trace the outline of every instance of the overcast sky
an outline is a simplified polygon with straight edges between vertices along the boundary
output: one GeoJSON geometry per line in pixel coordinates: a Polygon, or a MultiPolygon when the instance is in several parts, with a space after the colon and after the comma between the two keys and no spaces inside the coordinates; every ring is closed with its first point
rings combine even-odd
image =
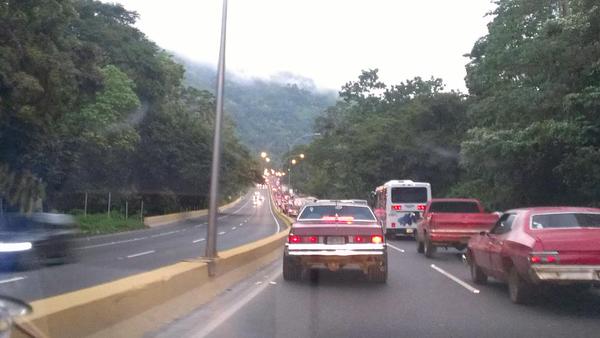
{"type": "MultiPolygon", "coordinates": [[[[434,76],[443,78],[450,89],[464,90],[465,65],[468,60],[462,56],[470,52],[474,42],[487,32],[486,24],[492,19],[484,15],[494,7],[489,0],[229,0],[227,38],[227,69],[242,75],[267,78],[279,72],[289,72],[313,79],[317,86],[336,90],[347,81],[356,79],[362,69],[379,68],[381,79],[389,85],[417,76],[427,77],[434,76]]],[[[217,64],[222,0],[113,0],[140,14],[140,19],[136,26],[160,46],[194,60],[217,64]]]]}

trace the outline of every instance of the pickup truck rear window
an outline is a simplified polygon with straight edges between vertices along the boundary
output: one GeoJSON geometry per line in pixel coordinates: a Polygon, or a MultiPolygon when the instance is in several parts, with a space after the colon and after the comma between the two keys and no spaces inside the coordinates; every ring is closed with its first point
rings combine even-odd
{"type": "Polygon", "coordinates": [[[559,214],[552,214],[534,215],[532,218],[532,223],[531,227],[534,229],[555,228],[576,228],[585,227],[600,228],[600,214],[592,213],[561,213],[559,214]]]}
{"type": "Polygon", "coordinates": [[[308,220],[323,219],[335,217],[351,217],[355,220],[363,220],[374,221],[375,217],[370,208],[362,206],[322,205],[314,205],[312,206],[307,206],[298,217],[299,220],[308,220]]]}
{"type": "Polygon", "coordinates": [[[446,213],[479,213],[480,211],[479,207],[477,203],[471,202],[433,202],[430,207],[429,212],[446,213]]]}
{"type": "Polygon", "coordinates": [[[399,187],[391,189],[391,203],[427,203],[428,199],[427,189],[423,187],[399,187]]]}

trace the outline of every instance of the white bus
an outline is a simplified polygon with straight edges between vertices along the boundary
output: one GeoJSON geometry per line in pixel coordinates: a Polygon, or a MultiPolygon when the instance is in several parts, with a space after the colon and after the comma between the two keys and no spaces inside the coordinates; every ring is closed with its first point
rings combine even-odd
{"type": "Polygon", "coordinates": [[[376,188],[375,193],[375,213],[382,226],[387,237],[398,236],[414,236],[416,229],[416,222],[425,209],[426,205],[431,199],[431,187],[429,183],[423,182],[414,182],[410,180],[392,180],[376,188]]]}

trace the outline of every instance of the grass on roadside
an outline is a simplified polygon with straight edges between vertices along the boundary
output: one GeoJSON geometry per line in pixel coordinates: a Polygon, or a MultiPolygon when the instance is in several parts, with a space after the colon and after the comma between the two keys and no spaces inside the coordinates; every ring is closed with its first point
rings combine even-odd
{"type": "Polygon", "coordinates": [[[75,216],[80,226],[81,231],[85,234],[90,235],[104,234],[131,230],[140,229],[145,227],[138,217],[130,216],[126,221],[124,215],[116,213],[111,214],[110,219],[105,212],[100,214],[89,214],[85,216],[82,214],[76,214],[75,216]]]}

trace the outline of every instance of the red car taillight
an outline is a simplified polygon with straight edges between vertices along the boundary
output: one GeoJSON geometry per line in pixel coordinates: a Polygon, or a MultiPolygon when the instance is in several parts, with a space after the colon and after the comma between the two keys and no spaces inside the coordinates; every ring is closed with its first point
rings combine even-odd
{"type": "Polygon", "coordinates": [[[364,243],[365,241],[365,237],[363,236],[354,236],[353,238],[353,242],[356,243],[364,243]]]}
{"type": "Polygon", "coordinates": [[[398,211],[402,209],[401,205],[392,205],[392,209],[396,211],[398,211]]]}
{"type": "Polygon", "coordinates": [[[291,234],[291,235],[288,236],[288,243],[299,243],[301,242],[301,238],[300,236],[291,234]]]}
{"type": "Polygon", "coordinates": [[[312,243],[318,243],[318,237],[316,236],[310,236],[308,239],[309,242],[312,243]]]}
{"type": "Polygon", "coordinates": [[[535,252],[530,254],[529,259],[530,263],[533,264],[554,264],[558,263],[559,259],[558,258],[558,252],[535,252]]]}

